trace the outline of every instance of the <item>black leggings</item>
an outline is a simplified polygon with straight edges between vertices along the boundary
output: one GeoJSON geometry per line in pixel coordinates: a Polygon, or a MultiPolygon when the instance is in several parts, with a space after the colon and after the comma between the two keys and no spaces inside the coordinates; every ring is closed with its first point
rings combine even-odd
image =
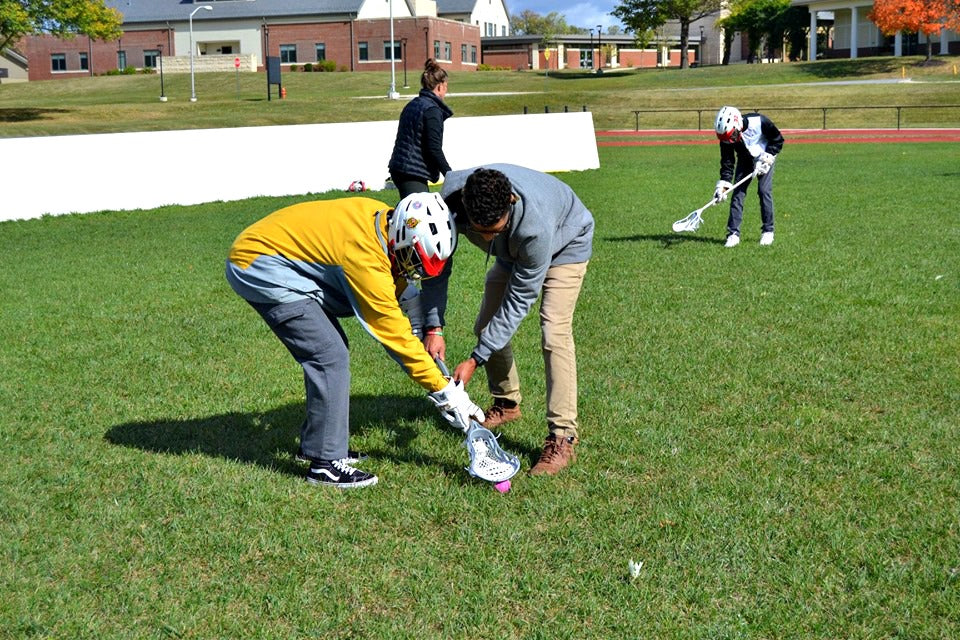
{"type": "Polygon", "coordinates": [[[399,192],[399,197],[401,200],[411,194],[418,193],[429,192],[429,187],[427,181],[421,178],[404,174],[397,174],[391,173],[391,179],[399,192]]]}

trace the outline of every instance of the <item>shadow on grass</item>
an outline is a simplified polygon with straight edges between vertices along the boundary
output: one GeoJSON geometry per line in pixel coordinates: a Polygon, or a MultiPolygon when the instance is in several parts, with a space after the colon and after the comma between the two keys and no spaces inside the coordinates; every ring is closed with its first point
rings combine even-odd
{"type": "Polygon", "coordinates": [[[70,111],[66,109],[23,108],[2,108],[0,111],[0,122],[14,123],[15,122],[24,122],[45,119],[52,114],[60,114],[69,113],[70,111]]]}
{"type": "Polygon", "coordinates": [[[687,234],[680,234],[670,233],[668,234],[642,234],[629,236],[605,238],[605,242],[634,242],[643,241],[658,242],[665,248],[670,248],[675,245],[689,242],[715,244],[725,244],[725,239],[687,234]]]}
{"type": "Polygon", "coordinates": [[[889,58],[864,58],[855,60],[839,59],[831,61],[819,61],[815,63],[800,65],[800,69],[805,73],[818,78],[843,78],[894,73],[900,70],[905,63],[903,59],[889,58]]]}
{"type": "MultiPolygon", "coordinates": [[[[260,413],[229,413],[200,418],[159,420],[126,423],[111,427],[103,438],[111,444],[171,455],[199,454],[244,462],[290,475],[302,476],[305,468],[293,458],[298,449],[299,429],[304,417],[304,405],[297,403],[260,413]]],[[[420,433],[409,425],[410,421],[428,415],[434,419],[434,426],[459,443],[463,436],[442,421],[424,401],[406,396],[355,396],[351,398],[351,436],[357,436],[376,429],[389,433],[390,446],[379,449],[363,449],[373,459],[388,459],[394,462],[436,467],[452,477],[462,476],[463,483],[472,482],[464,470],[468,460],[465,448],[461,457],[441,460],[419,451],[414,443],[420,433]]],[[[518,444],[501,436],[501,442],[504,447],[519,454],[518,444]]],[[[531,450],[523,448],[523,454],[530,458],[531,450]]]]}

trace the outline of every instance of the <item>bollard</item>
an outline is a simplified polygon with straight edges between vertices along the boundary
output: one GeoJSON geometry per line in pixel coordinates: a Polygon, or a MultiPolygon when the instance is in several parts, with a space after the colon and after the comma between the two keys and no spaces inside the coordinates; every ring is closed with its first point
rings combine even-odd
{"type": "Polygon", "coordinates": [[[525,104],[523,108],[523,113],[524,115],[528,114],[528,108],[525,104]]]}
{"type": "Polygon", "coordinates": [[[568,113],[569,111],[569,109],[567,105],[564,105],[564,113],[568,113]]]}
{"type": "Polygon", "coordinates": [[[549,113],[549,106],[547,106],[545,105],[544,109],[544,113],[549,113]]]}

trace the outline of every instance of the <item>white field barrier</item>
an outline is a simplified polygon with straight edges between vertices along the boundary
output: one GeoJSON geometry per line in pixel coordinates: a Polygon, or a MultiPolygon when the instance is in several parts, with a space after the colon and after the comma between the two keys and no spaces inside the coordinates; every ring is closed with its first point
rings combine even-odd
{"type": "MultiPolygon", "coordinates": [[[[0,157],[7,158],[0,201],[0,220],[26,219],[49,215],[115,210],[148,209],[166,205],[188,205],[216,201],[229,201],[258,196],[279,196],[345,190],[353,180],[363,180],[373,191],[384,188],[397,127],[396,121],[278,126],[0,139],[0,157]]],[[[450,118],[445,123],[444,151],[452,167],[458,169],[504,161],[549,173],[600,168],[591,112],[450,118]]]]}

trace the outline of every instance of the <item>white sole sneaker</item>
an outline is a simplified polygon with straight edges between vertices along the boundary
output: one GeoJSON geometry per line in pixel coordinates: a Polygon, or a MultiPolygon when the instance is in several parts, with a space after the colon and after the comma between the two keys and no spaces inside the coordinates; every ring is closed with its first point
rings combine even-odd
{"type": "Polygon", "coordinates": [[[769,246],[773,244],[774,240],[774,232],[765,232],[761,234],[759,242],[760,246],[769,246]]]}
{"type": "Polygon", "coordinates": [[[739,235],[733,234],[728,236],[725,243],[725,248],[731,248],[735,247],[740,243],[740,239],[739,235]]]}

